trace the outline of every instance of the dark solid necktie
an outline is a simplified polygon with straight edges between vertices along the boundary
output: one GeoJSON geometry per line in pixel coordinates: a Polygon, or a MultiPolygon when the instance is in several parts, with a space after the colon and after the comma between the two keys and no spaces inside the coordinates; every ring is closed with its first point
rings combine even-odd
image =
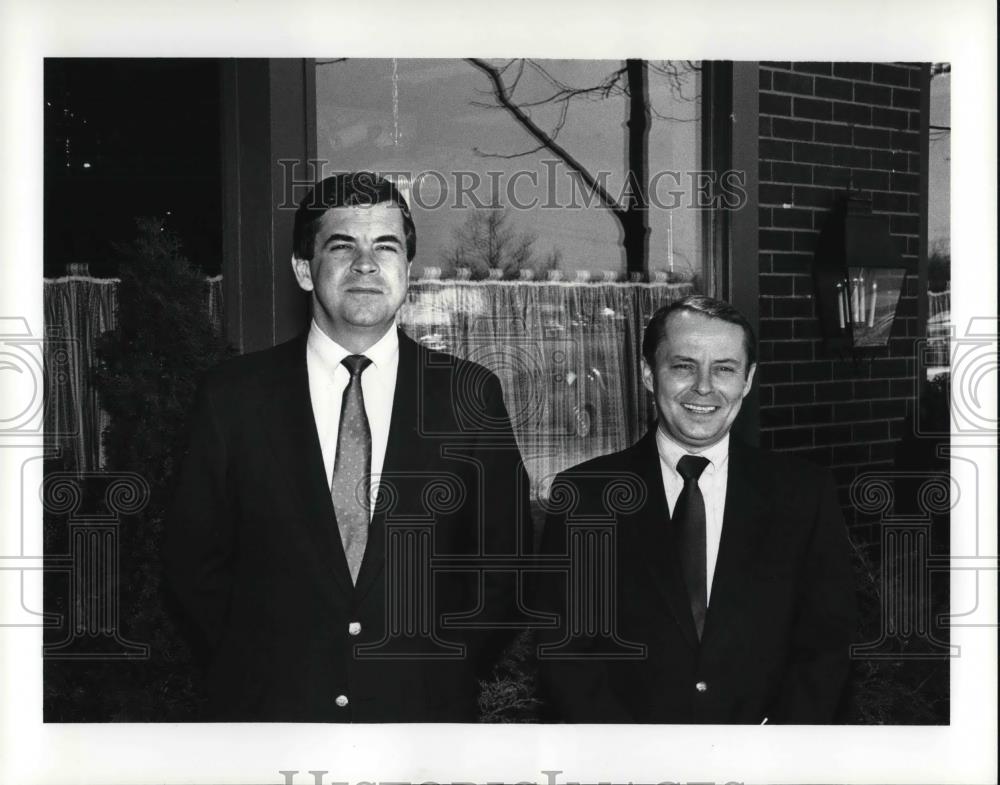
{"type": "Polygon", "coordinates": [[[352,579],[356,583],[368,537],[370,501],[369,497],[372,445],[370,429],[365,409],[361,381],[362,372],[371,364],[371,360],[363,355],[352,355],[341,360],[351,376],[343,395],[339,424],[337,447],[331,487],[331,492],[340,535],[352,579]]]}
{"type": "Polygon", "coordinates": [[[672,523],[696,629],[699,640],[702,636],[707,608],[706,546],[706,515],[704,499],[698,484],[698,479],[710,462],[706,458],[693,455],[685,455],[678,461],[677,470],[684,480],[684,486],[676,504],[672,523]]]}

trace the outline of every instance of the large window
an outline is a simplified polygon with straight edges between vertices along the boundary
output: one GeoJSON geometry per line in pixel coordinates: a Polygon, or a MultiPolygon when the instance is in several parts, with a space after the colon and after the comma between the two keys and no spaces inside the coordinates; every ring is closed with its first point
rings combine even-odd
{"type": "Polygon", "coordinates": [[[711,208],[722,198],[739,200],[738,184],[704,170],[702,144],[708,137],[702,115],[703,69],[699,62],[671,61],[318,59],[316,63],[316,148],[324,173],[368,169],[395,179],[409,199],[419,234],[408,303],[400,315],[401,326],[417,341],[483,363],[499,376],[536,495],[544,497],[554,473],[578,462],[632,444],[648,426],[651,410],[639,369],[641,333],[651,313],[663,303],[705,288],[719,262],[708,257],[711,208]]]}

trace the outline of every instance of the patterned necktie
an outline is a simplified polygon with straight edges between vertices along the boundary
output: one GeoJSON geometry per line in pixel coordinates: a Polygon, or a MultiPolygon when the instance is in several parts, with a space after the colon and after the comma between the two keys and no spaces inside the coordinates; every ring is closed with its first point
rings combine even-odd
{"type": "Polygon", "coordinates": [[[331,487],[332,498],[341,538],[353,582],[356,583],[367,541],[370,503],[369,494],[372,446],[370,428],[365,409],[360,375],[371,363],[370,359],[362,355],[351,355],[341,361],[350,373],[350,380],[344,392],[341,409],[336,454],[331,487]]]}
{"type": "Polygon", "coordinates": [[[707,608],[706,545],[706,515],[704,499],[698,484],[698,479],[709,463],[708,458],[692,455],[685,455],[678,460],[677,471],[684,480],[684,486],[676,504],[672,523],[699,641],[702,636],[707,608]]]}

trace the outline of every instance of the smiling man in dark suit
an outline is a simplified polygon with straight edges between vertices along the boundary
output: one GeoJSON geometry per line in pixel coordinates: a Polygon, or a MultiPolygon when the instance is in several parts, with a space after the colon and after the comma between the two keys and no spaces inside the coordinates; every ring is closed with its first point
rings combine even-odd
{"type": "MultiPolygon", "coordinates": [[[[548,516],[541,550],[548,555],[568,554],[573,521],[610,519],[618,556],[599,576],[613,580],[613,600],[605,605],[608,623],[590,639],[564,624],[542,635],[541,678],[554,718],[570,722],[694,723],[832,723],[849,671],[849,647],[855,627],[855,601],[848,539],[830,473],[796,458],[744,446],[729,433],[754,378],[756,349],[752,327],[733,306],[704,296],[691,296],[660,309],[651,319],[643,340],[642,380],[655,399],[658,425],[631,448],[587,462],[560,475],[552,486],[552,497],[572,501],[548,516]],[[624,482],[637,489],[625,508],[612,488],[624,482]],[[607,652],[608,629],[620,646],[620,656],[607,652]]],[[[539,605],[565,618],[596,587],[551,574],[540,581],[539,605]]]]}
{"type": "Polygon", "coordinates": [[[395,326],[396,315],[406,296],[417,234],[406,201],[393,184],[367,172],[326,178],[305,197],[296,211],[292,268],[300,287],[311,295],[313,321],[307,333],[289,343],[232,360],[211,372],[202,387],[168,528],[164,559],[168,581],[207,656],[211,720],[297,721],[476,721],[479,677],[487,673],[510,633],[517,583],[510,571],[476,571],[483,559],[518,557],[530,546],[527,481],[496,376],[479,366],[421,348],[395,326]],[[448,569],[431,571],[433,558],[450,559],[448,569]]]}

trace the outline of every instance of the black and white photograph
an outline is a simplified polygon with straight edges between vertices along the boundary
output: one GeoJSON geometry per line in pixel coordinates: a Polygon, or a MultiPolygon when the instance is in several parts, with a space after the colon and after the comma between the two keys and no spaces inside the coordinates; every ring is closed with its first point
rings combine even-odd
{"type": "Polygon", "coordinates": [[[478,33],[455,42],[456,22],[406,30],[420,10],[401,6],[386,40],[360,36],[380,15],[305,4],[292,25],[303,39],[274,28],[277,9],[247,6],[245,46],[214,5],[191,43],[168,10],[55,25],[53,11],[5,10],[4,137],[32,152],[13,156],[4,192],[0,444],[5,503],[0,554],[4,780],[23,782],[694,782],[989,782],[996,779],[996,203],[995,10],[974,2],[935,31],[939,6],[890,2],[862,27],[826,8],[811,14],[777,2],[742,21],[770,34],[750,47],[733,18],[716,46],[706,25],[731,4],[686,10],[662,42],[638,18],[670,29],[671,11],[639,7],[562,17],[579,37],[570,45],[542,34],[560,12],[511,6],[535,35],[531,46],[485,8],[461,25],[478,33]],[[777,23],[786,11],[801,39],[777,23]]]}

